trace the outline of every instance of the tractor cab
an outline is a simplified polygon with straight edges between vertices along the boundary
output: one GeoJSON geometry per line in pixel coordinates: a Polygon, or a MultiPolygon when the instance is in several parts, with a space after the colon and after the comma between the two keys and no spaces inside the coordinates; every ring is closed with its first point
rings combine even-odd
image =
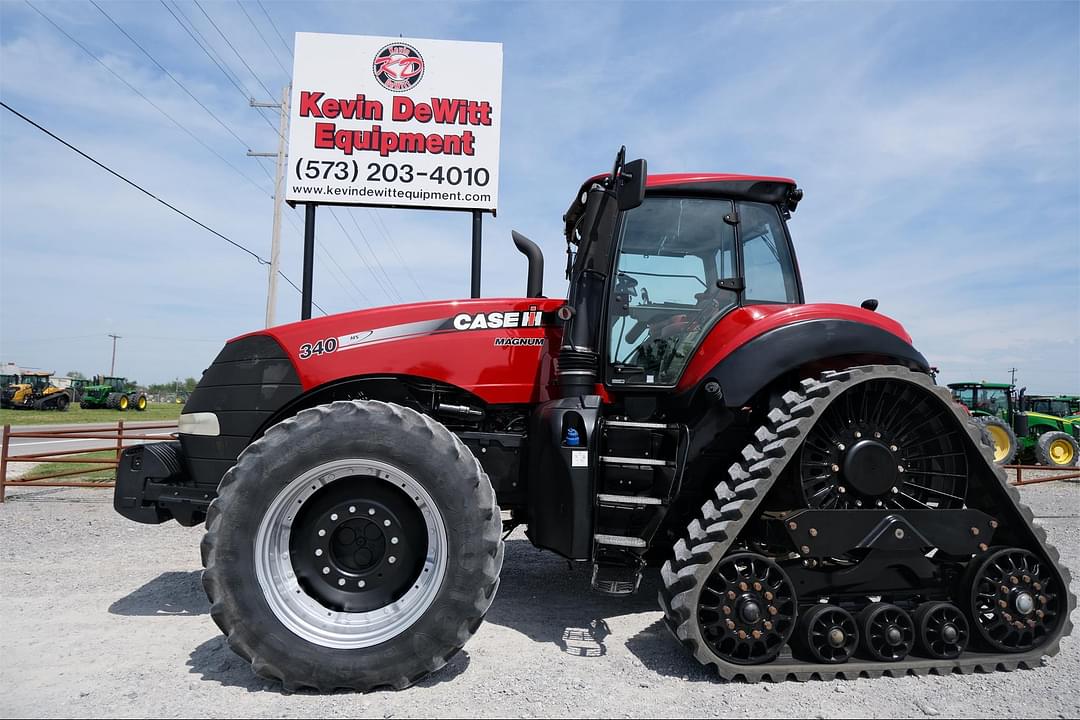
{"type": "Polygon", "coordinates": [[[1016,400],[1013,386],[999,383],[984,383],[963,382],[949,384],[948,387],[957,401],[967,407],[973,416],[994,416],[1011,423],[1016,409],[1016,400]]]}
{"type": "Polygon", "coordinates": [[[619,389],[676,387],[691,357],[717,321],[739,306],[759,304],[795,304],[804,302],[801,282],[786,222],[803,195],[792,179],[724,174],[692,174],[648,175],[644,159],[626,164],[622,150],[610,175],[593,177],[584,184],[564,216],[568,258],[568,323],[560,356],[560,383],[600,380],[606,386],[619,389]],[[582,363],[595,373],[582,375],[582,363]]]}

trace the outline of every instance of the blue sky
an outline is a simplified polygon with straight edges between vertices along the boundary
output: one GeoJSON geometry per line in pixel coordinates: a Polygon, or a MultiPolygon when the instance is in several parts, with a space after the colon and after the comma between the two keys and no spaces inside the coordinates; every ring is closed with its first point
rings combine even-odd
{"type": "MultiPolygon", "coordinates": [[[[795,177],[807,193],[791,224],[809,301],[881,300],[880,310],[905,324],[919,349],[942,370],[941,381],[1007,378],[1010,366],[1032,392],[1080,392],[1080,3],[1063,3],[304,3],[199,1],[270,91],[280,92],[292,63],[266,12],[289,46],[296,30],[503,42],[504,46],[503,133],[499,216],[485,219],[484,295],[509,297],[524,292],[525,264],[509,242],[512,227],[540,242],[547,257],[546,294],[564,294],[560,217],[583,178],[607,167],[620,143],[649,160],[651,171],[743,171],[795,177]]],[[[241,252],[147,199],[4,111],[0,116],[0,359],[58,371],[107,372],[113,332],[121,335],[116,372],[150,382],[199,374],[227,338],[263,325],[266,271],[241,252]]],[[[236,241],[268,255],[271,221],[272,165],[246,157],[245,149],[273,150],[277,136],[158,1],[103,3],[104,9],[242,139],[232,137],[87,2],[34,2],[38,8],[253,181],[254,185],[174,125],[24,4],[0,1],[0,98],[236,241]]],[[[315,300],[330,313],[370,304],[468,296],[470,220],[468,214],[355,209],[336,211],[352,236],[352,244],[328,213],[320,214],[315,300]],[[397,294],[388,294],[366,267],[371,253],[377,254],[397,294]]],[[[266,95],[193,2],[168,7],[194,24],[252,95],[266,95]]],[[[288,210],[281,268],[299,282],[301,216],[288,210]]],[[[278,320],[298,318],[300,297],[284,284],[279,290],[278,320]]]]}

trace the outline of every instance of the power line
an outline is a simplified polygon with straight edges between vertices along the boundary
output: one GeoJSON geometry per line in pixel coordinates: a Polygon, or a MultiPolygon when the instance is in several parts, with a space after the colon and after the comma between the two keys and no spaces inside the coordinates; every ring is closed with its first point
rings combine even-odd
{"type": "Polygon", "coordinates": [[[257,3],[284,47],[291,58],[293,57],[293,53],[288,44],[283,37],[277,27],[272,18],[269,14],[261,1],[262,0],[256,0],[257,3]]]}
{"type": "Polygon", "coordinates": [[[89,0],[101,13],[148,58],[178,86],[202,108],[246,149],[250,149],[250,145],[244,140],[204,104],[182,83],[174,76],[145,49],[94,0],[89,0]]]}
{"type": "MultiPolygon", "coordinates": [[[[50,137],[132,187],[178,214],[249,255],[262,265],[270,264],[253,251],[222,234],[144,188],[86,153],[4,102],[0,100],[0,106],[7,110],[50,137]]],[[[279,271],[280,276],[300,293],[300,289],[284,273],[279,271]]],[[[313,305],[326,315],[323,309],[313,302],[313,305]]]]}
{"type": "MultiPolygon", "coordinates": [[[[335,212],[334,208],[330,207],[328,209],[331,215],[360,259],[366,269],[382,290],[388,299],[394,299],[394,291],[391,285],[387,285],[381,277],[373,270],[371,262],[367,260],[356,244],[351,235],[344,226],[335,212]]],[[[377,264],[377,258],[375,260],[377,264]]]]}
{"type": "Polygon", "coordinates": [[[154,102],[131,83],[106,64],[88,48],[41,10],[26,0],[26,4],[37,13],[70,41],[146,102],[180,129],[254,187],[263,195],[266,191],[258,183],[234,165],[166,111],[154,102]]]}
{"type": "Polygon", "coordinates": [[[369,251],[375,260],[376,265],[382,273],[386,280],[393,288],[399,300],[403,299],[379,259],[378,255],[374,250],[366,235],[360,227],[355,217],[352,213],[347,213],[356,228],[369,251]]]}
{"type": "MultiPolygon", "coordinates": [[[[200,48],[236,89],[246,101],[250,99],[251,95],[246,88],[242,87],[237,76],[231,70],[220,56],[215,59],[216,51],[212,53],[213,48],[205,37],[183,11],[177,2],[172,2],[180,17],[175,13],[164,0],[158,0],[162,5],[200,48]],[[188,25],[180,20],[181,15],[188,25]]],[[[279,131],[265,114],[265,109],[258,107],[261,117],[276,134],[280,135],[279,131]]]]}
{"type": "Polygon", "coordinates": [[[270,91],[235,47],[213,19],[209,15],[198,0],[194,0],[195,4],[241,62],[260,86],[261,86],[268,97],[274,97],[274,93],[270,91]]]}
{"type": "Polygon", "coordinates": [[[386,240],[392,252],[396,258],[401,264],[420,293],[422,298],[427,299],[426,293],[415,277],[410,266],[403,258],[399,252],[381,216],[370,208],[366,208],[369,215],[373,220],[376,228],[386,240]]]}
{"type": "MultiPolygon", "coordinates": [[[[361,305],[370,305],[371,303],[365,293],[358,287],[349,274],[336,259],[325,244],[317,239],[315,246],[317,250],[321,249],[330,260],[337,268],[340,273],[353,288],[361,305]]],[[[291,215],[283,215],[302,238],[303,232],[291,215]]],[[[343,286],[341,287],[349,293],[348,289],[343,286]]],[[[293,208],[294,212],[299,213],[294,206],[293,208]]]]}
{"type": "Polygon", "coordinates": [[[288,77],[291,76],[289,72],[280,61],[277,55],[272,48],[239,0],[235,0],[237,5],[261,39],[268,50],[281,69],[284,74],[288,77]]]}

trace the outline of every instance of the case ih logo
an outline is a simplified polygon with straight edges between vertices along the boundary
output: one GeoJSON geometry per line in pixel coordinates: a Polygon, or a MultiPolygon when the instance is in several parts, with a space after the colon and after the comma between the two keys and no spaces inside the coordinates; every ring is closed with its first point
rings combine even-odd
{"type": "Polygon", "coordinates": [[[424,60],[418,51],[410,45],[403,43],[392,43],[382,48],[375,56],[373,64],[373,72],[376,78],[384,87],[393,92],[402,92],[410,90],[418,84],[422,78],[425,68],[424,60]]]}

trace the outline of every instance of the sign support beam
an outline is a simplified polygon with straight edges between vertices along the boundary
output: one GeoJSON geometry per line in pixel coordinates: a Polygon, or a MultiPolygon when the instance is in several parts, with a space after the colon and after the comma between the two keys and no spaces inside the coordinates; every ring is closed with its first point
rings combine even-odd
{"type": "Polygon", "coordinates": [[[482,222],[483,214],[481,210],[472,210],[472,244],[471,267],[471,298],[479,298],[481,295],[481,266],[482,244],[482,222]]]}
{"type": "Polygon", "coordinates": [[[313,203],[305,203],[304,245],[302,288],[302,297],[301,320],[307,320],[311,318],[312,312],[312,295],[315,227],[315,213],[317,205],[313,203]]]}

